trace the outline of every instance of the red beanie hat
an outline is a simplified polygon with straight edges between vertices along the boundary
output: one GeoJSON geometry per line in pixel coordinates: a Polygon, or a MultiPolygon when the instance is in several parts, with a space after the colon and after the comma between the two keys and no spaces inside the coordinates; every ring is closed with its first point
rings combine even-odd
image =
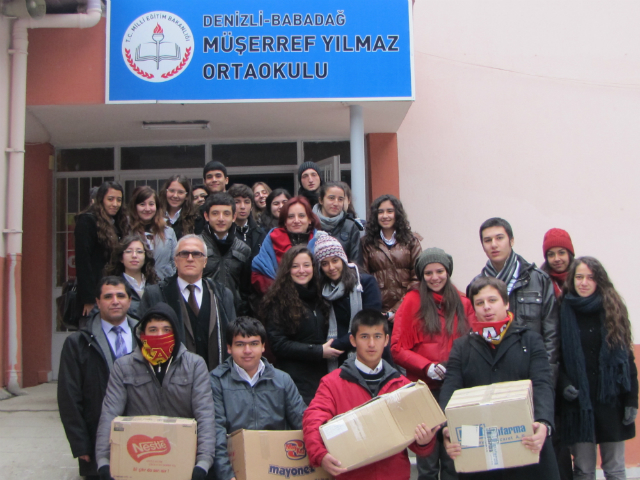
{"type": "Polygon", "coordinates": [[[543,245],[543,254],[546,260],[546,255],[548,251],[552,248],[556,247],[560,247],[564,248],[570,252],[571,254],[575,256],[574,249],[570,235],[564,230],[556,228],[552,228],[544,234],[543,245]]]}

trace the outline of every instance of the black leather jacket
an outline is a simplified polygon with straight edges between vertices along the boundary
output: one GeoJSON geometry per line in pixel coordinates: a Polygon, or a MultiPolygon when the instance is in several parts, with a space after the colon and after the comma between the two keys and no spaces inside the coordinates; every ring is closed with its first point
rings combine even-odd
{"type": "MultiPolygon", "coordinates": [[[[548,356],[555,378],[557,378],[557,368],[559,353],[559,307],[554,293],[554,289],[550,277],[533,263],[529,263],[519,255],[517,256],[520,265],[517,279],[509,296],[509,310],[514,313],[516,322],[529,328],[533,331],[542,335],[548,356]]],[[[482,276],[480,273],[474,280],[482,276]]],[[[470,290],[467,286],[467,296],[470,290]]]]}

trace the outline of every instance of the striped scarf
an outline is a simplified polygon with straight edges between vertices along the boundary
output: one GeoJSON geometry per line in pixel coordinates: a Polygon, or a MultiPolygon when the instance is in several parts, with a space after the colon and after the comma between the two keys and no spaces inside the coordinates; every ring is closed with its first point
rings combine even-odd
{"type": "Polygon", "coordinates": [[[515,272],[518,265],[518,257],[516,253],[512,250],[510,255],[507,259],[503,267],[500,272],[497,272],[490,260],[488,260],[482,272],[484,276],[491,276],[503,281],[504,283],[508,285],[515,272]]]}

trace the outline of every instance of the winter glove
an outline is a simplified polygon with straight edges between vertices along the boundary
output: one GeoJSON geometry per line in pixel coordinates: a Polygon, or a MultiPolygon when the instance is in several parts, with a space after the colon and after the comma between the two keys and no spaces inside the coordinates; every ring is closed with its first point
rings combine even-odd
{"type": "Polygon", "coordinates": [[[433,363],[429,365],[427,372],[427,376],[432,379],[438,381],[443,381],[445,377],[446,373],[446,369],[445,365],[433,363]]]}
{"type": "Polygon", "coordinates": [[[568,401],[573,401],[577,399],[579,394],[579,392],[573,385],[569,385],[564,389],[563,393],[563,397],[568,401]]]}
{"type": "Polygon", "coordinates": [[[624,418],[622,422],[625,426],[631,425],[635,421],[638,411],[638,409],[634,407],[625,407],[624,414],[624,418]]]}
{"type": "Polygon", "coordinates": [[[193,470],[191,480],[205,480],[207,475],[207,471],[202,468],[198,466],[195,466],[193,470]]]}
{"type": "Polygon", "coordinates": [[[98,472],[100,480],[113,480],[110,473],[110,465],[104,465],[98,469],[98,472]]]}

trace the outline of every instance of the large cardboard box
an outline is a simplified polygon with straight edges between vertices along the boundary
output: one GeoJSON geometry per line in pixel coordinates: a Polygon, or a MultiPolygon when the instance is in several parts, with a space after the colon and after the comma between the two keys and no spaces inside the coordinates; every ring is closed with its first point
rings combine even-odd
{"type": "Polygon", "coordinates": [[[111,423],[111,475],[116,480],[190,480],[195,464],[197,445],[197,422],[193,419],[153,416],[137,416],[133,417],[116,417],[111,423]]]}
{"type": "Polygon", "coordinates": [[[343,467],[352,470],[378,461],[400,452],[414,441],[415,429],[418,424],[425,423],[429,429],[445,423],[446,419],[443,413],[426,384],[419,381],[387,394],[377,397],[358,407],[335,417],[319,428],[326,447],[331,455],[341,461],[343,467]]]}
{"type": "Polygon", "coordinates": [[[533,396],[531,380],[523,380],[457,390],[451,398],[445,410],[452,442],[462,444],[462,453],[455,460],[456,472],[473,472],[514,467],[538,463],[539,455],[524,447],[522,437],[533,435],[533,396]]]}
{"type": "Polygon", "coordinates": [[[303,434],[301,430],[279,431],[268,431],[246,430],[242,429],[231,433],[228,437],[228,453],[235,475],[236,480],[273,480],[279,477],[286,479],[292,478],[310,480],[332,480],[331,476],[321,468],[311,467],[303,438],[303,434]]]}

